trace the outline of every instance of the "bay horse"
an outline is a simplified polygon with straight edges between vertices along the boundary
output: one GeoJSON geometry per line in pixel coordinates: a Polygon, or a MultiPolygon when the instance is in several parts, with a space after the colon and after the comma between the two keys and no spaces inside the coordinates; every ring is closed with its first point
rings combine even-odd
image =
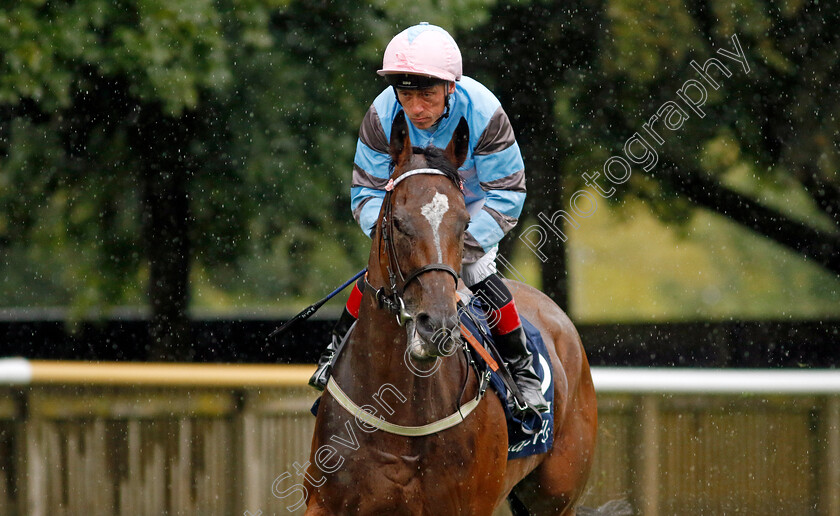
{"type": "Polygon", "coordinates": [[[459,341],[456,282],[460,268],[465,228],[469,220],[457,172],[468,152],[469,127],[463,118],[445,150],[412,148],[405,117],[397,116],[392,127],[389,150],[394,168],[373,237],[359,319],[333,368],[330,383],[320,401],[306,476],[309,485],[306,515],[490,516],[512,492],[517,501],[513,514],[559,515],[574,516],[591,468],[597,431],[596,399],[588,362],[576,329],[563,311],[543,293],[522,283],[507,281],[521,314],[538,327],[550,353],[554,377],[554,443],[547,453],[508,461],[508,437],[502,402],[494,393],[480,397],[481,380],[461,353],[453,353],[436,335],[446,334],[459,341]]]}

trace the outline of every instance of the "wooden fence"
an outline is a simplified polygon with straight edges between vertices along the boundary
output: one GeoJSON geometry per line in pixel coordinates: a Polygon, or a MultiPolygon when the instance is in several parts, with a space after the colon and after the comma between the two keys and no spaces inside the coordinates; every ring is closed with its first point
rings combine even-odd
{"type": "MultiPolygon", "coordinates": [[[[54,363],[0,360],[0,515],[262,515],[300,514],[302,510],[288,511],[298,500],[300,492],[288,489],[297,482],[298,468],[307,461],[314,419],[308,412],[316,394],[304,384],[313,367],[291,366],[54,363]]],[[[840,371],[593,370],[599,395],[600,441],[585,503],[592,506],[623,497],[646,516],[713,514],[783,514],[840,516],[840,371]]]]}

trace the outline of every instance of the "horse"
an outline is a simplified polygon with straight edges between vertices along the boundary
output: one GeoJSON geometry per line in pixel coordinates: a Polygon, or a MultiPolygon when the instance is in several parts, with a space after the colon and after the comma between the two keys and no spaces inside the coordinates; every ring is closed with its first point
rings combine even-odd
{"type": "Polygon", "coordinates": [[[457,287],[465,230],[469,220],[457,170],[467,158],[470,128],[462,118],[446,149],[412,147],[404,115],[396,117],[388,145],[394,171],[373,234],[360,316],[333,367],[330,384],[321,398],[305,476],[311,486],[306,495],[307,516],[342,515],[490,515],[510,497],[513,514],[574,516],[592,465],[597,429],[596,399],[588,362],[578,333],[567,315],[547,296],[526,284],[506,280],[521,314],[538,328],[549,350],[554,377],[555,422],[553,447],[546,453],[508,461],[508,438],[502,402],[497,395],[482,396],[482,380],[463,355],[452,351],[459,339],[457,287]]]}

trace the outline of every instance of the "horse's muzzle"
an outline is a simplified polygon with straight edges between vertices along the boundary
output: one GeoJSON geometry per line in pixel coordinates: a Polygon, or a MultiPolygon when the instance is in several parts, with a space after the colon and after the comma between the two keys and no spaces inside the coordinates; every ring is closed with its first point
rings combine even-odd
{"type": "Polygon", "coordinates": [[[420,312],[406,326],[409,352],[413,360],[426,361],[454,354],[460,340],[460,326],[456,316],[436,321],[425,312],[420,312]]]}

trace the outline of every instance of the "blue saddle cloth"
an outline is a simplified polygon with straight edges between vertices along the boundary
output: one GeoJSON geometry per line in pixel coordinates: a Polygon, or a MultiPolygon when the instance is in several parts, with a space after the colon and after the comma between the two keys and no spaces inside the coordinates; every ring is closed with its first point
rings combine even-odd
{"type": "MultiPolygon", "coordinates": [[[[534,357],[534,368],[541,381],[542,392],[549,405],[549,411],[541,414],[541,419],[529,411],[524,420],[514,416],[507,406],[507,389],[499,374],[491,373],[491,387],[498,393],[505,411],[508,434],[508,459],[514,459],[547,452],[553,445],[554,397],[554,379],[551,373],[550,359],[546,346],[538,329],[526,319],[519,315],[527,338],[527,347],[534,357]],[[523,428],[533,431],[532,435],[527,434],[523,428]]],[[[472,298],[468,310],[473,313],[473,319],[466,313],[461,313],[461,322],[471,334],[484,343],[484,336],[492,338],[489,326],[484,316],[484,311],[478,298],[472,298]],[[483,331],[476,328],[474,318],[481,324],[483,331]]],[[[484,360],[473,350],[473,356],[477,363],[484,364],[484,360]]]]}
{"type": "MultiPolygon", "coordinates": [[[[554,397],[554,379],[551,373],[550,359],[546,346],[538,329],[523,317],[520,316],[527,339],[527,347],[534,357],[534,368],[541,381],[542,392],[549,405],[549,411],[541,414],[541,418],[529,412],[527,417],[523,420],[514,416],[507,406],[507,389],[499,374],[491,373],[490,385],[497,393],[502,402],[507,423],[508,439],[508,459],[520,458],[547,452],[553,445],[554,397]],[[526,433],[523,427],[532,433],[526,433]]],[[[484,336],[492,338],[489,326],[485,318],[480,299],[474,297],[468,306],[473,318],[465,310],[461,312],[461,321],[467,330],[480,341],[486,344],[484,336]],[[482,329],[477,329],[474,319],[481,325],[482,329]]],[[[471,348],[474,360],[483,367],[490,369],[482,358],[471,348]]],[[[312,406],[311,413],[316,416],[321,399],[320,396],[312,406]]]]}

